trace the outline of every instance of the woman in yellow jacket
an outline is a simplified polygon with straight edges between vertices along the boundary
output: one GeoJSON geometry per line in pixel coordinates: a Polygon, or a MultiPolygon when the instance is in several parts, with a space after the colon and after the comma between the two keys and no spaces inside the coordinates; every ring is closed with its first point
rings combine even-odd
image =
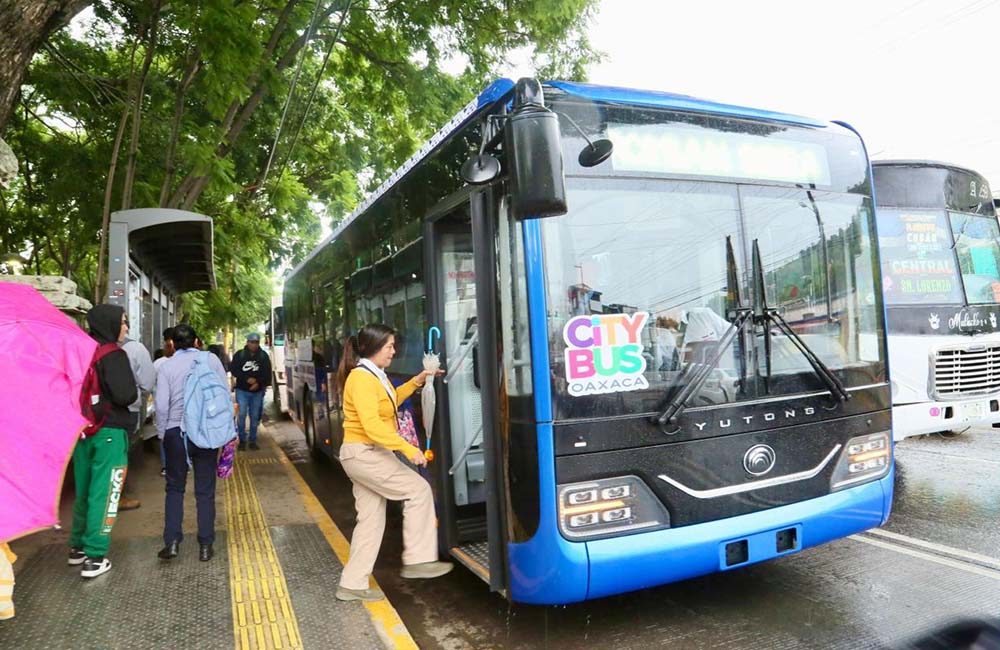
{"type": "Polygon", "coordinates": [[[414,579],[437,577],[449,572],[454,565],[438,561],[435,509],[431,490],[428,482],[402,463],[393,453],[400,450],[414,465],[425,466],[426,461],[421,450],[405,441],[397,432],[397,407],[420,387],[433,372],[424,371],[397,388],[392,385],[385,373],[395,353],[395,330],[382,324],[368,324],[345,344],[337,379],[343,398],[344,438],[340,453],[341,464],[353,483],[357,521],[352,537],[349,558],[342,575],[336,596],[340,600],[380,600],[384,595],[376,589],[369,588],[369,581],[381,544],[385,526],[386,500],[403,501],[403,530],[402,577],[414,579]]]}

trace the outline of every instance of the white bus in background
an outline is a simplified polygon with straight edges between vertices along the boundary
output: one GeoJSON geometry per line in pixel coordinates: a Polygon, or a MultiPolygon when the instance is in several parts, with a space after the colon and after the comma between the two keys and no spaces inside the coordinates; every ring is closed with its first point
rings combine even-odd
{"type": "Polygon", "coordinates": [[[879,245],[887,322],[895,440],[936,432],[951,436],[977,426],[1000,427],[1000,231],[988,183],[979,173],[951,165],[925,161],[873,161],[879,245]]]}
{"type": "Polygon", "coordinates": [[[285,368],[285,327],[284,312],[281,293],[271,298],[271,305],[266,335],[266,350],[271,360],[272,372],[272,390],[276,413],[281,414],[288,413],[289,406],[285,368]]]}

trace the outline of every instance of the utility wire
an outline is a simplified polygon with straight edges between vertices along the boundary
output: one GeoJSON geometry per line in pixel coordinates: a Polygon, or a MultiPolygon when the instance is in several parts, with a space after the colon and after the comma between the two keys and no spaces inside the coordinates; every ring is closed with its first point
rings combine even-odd
{"type": "Polygon", "coordinates": [[[337,28],[326,51],[320,68],[304,109],[303,114],[281,166],[277,178],[281,179],[293,153],[302,129],[307,119],[316,94],[331,55],[339,39],[341,32],[354,0],[350,0],[341,14],[337,28]]]}
{"type": "Polygon", "coordinates": [[[301,71],[316,24],[322,0],[316,0],[310,20],[306,31],[304,44],[296,66],[291,85],[284,104],[283,110],[260,185],[263,186],[266,181],[269,171],[274,159],[276,150],[301,71]]]}

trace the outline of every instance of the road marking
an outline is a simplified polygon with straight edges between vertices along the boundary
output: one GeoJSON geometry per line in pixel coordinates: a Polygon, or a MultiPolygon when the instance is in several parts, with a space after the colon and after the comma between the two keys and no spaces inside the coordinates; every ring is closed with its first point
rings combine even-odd
{"type": "Polygon", "coordinates": [[[968,462],[975,462],[993,465],[1000,465],[1000,461],[960,455],[956,454],[939,453],[939,452],[923,449],[908,448],[901,451],[901,455],[905,456],[906,454],[913,453],[928,455],[932,455],[936,457],[941,457],[968,462]]]}
{"type": "MultiPolygon", "coordinates": [[[[306,482],[297,471],[288,457],[280,446],[275,445],[282,466],[295,485],[300,496],[307,510],[342,564],[346,564],[349,554],[350,544],[331,518],[306,482]]],[[[368,612],[376,631],[387,648],[410,649],[416,650],[418,647],[399,615],[388,599],[363,603],[368,612]]],[[[381,589],[373,575],[370,579],[372,587],[381,589]]]]}
{"type": "Polygon", "coordinates": [[[995,558],[936,543],[896,533],[882,529],[872,529],[865,532],[869,534],[904,543],[960,558],[1000,571],[1000,559],[995,558]]]}
{"type": "Polygon", "coordinates": [[[230,582],[235,646],[237,650],[262,650],[266,648],[303,648],[296,617],[288,595],[288,589],[253,482],[249,463],[238,454],[235,462],[232,476],[227,480],[224,499],[228,531],[228,551],[230,566],[230,582]]]}
{"type": "Polygon", "coordinates": [[[857,535],[852,535],[848,539],[861,542],[881,548],[959,570],[1000,581],[1000,571],[986,568],[959,560],[937,556],[894,543],[857,535]]]}

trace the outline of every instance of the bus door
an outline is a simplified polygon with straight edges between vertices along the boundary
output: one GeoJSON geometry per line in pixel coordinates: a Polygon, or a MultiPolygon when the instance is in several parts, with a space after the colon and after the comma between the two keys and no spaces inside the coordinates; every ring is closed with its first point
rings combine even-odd
{"type": "Polygon", "coordinates": [[[475,246],[468,194],[464,201],[443,211],[425,227],[425,253],[428,272],[429,324],[440,329],[442,336],[433,343],[447,374],[435,382],[438,398],[431,448],[437,452],[432,467],[442,511],[440,515],[440,534],[442,545],[458,560],[486,581],[497,591],[504,591],[503,527],[498,525],[502,500],[496,473],[490,470],[495,455],[491,449],[493,433],[484,409],[486,368],[497,368],[497,360],[483,364],[479,323],[495,317],[491,313],[481,317],[483,282],[494,281],[495,273],[480,273],[476,263],[481,257],[475,246]]]}

